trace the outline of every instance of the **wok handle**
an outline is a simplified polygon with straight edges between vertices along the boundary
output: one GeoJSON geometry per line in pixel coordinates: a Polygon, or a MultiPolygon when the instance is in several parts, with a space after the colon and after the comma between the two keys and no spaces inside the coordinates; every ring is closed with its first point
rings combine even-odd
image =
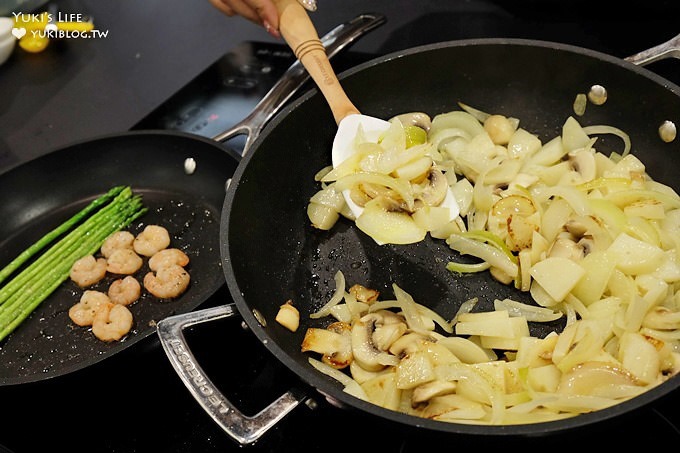
{"type": "Polygon", "coordinates": [[[660,60],[673,57],[676,58],[680,58],[680,33],[678,35],[663,43],[625,58],[625,60],[640,66],[644,66],[650,63],[660,60]]]}
{"type": "Polygon", "coordinates": [[[233,303],[168,317],[157,323],[157,333],[164,350],[175,370],[191,393],[203,408],[222,429],[241,445],[251,444],[256,441],[306,398],[302,391],[294,389],[288,391],[254,416],[247,416],[240,412],[214,385],[197,362],[184,337],[183,330],[194,325],[230,317],[238,313],[233,303]]]}
{"type": "MultiPolygon", "coordinates": [[[[265,95],[245,118],[217,136],[212,138],[217,141],[223,142],[238,135],[246,135],[246,141],[242,152],[244,156],[253,142],[266,124],[309,78],[309,74],[298,59],[286,71],[283,75],[265,95]]],[[[364,13],[351,20],[336,27],[325,35],[321,41],[326,48],[328,57],[332,57],[366,33],[385,23],[386,19],[384,15],[373,13],[364,13]]]]}

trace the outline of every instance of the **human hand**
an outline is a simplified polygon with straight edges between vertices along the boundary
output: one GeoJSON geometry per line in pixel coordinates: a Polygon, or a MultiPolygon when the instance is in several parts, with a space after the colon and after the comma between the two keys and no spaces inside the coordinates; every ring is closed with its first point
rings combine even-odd
{"type": "MultiPolygon", "coordinates": [[[[209,0],[212,5],[228,16],[232,17],[238,15],[264,27],[267,32],[276,37],[280,37],[279,28],[279,16],[277,8],[273,0],[209,0]]],[[[301,5],[309,11],[316,11],[317,5],[315,0],[298,0],[301,5]]]]}
{"type": "Polygon", "coordinates": [[[273,36],[280,37],[279,30],[279,21],[278,12],[276,7],[272,0],[209,0],[213,6],[228,16],[241,16],[249,20],[254,23],[264,27],[267,32],[273,36]]]}

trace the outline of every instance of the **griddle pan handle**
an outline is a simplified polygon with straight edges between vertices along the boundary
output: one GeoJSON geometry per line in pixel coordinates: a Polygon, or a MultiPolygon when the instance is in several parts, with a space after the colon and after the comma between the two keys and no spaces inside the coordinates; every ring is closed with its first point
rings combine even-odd
{"type": "Polygon", "coordinates": [[[157,332],[164,350],[173,367],[193,396],[220,427],[241,445],[249,445],[256,441],[291,411],[307,398],[303,391],[295,389],[289,390],[264,409],[254,416],[247,416],[240,412],[213,384],[199,365],[189,347],[183,334],[183,330],[191,326],[233,316],[238,314],[234,303],[172,316],[157,322],[157,332]]]}
{"type": "Polygon", "coordinates": [[[676,58],[680,59],[680,33],[678,35],[663,43],[625,58],[625,60],[640,66],[644,66],[650,63],[667,58],[676,58]]]}
{"type": "MultiPolygon", "coordinates": [[[[223,142],[238,135],[246,135],[246,141],[242,152],[242,156],[247,153],[252,143],[257,137],[265,125],[309,78],[309,75],[301,63],[296,60],[246,117],[226,131],[212,138],[217,141],[223,142]]],[[[386,19],[383,15],[372,13],[364,13],[351,20],[336,27],[320,39],[326,49],[328,57],[332,57],[366,33],[385,23],[386,19]]]]}

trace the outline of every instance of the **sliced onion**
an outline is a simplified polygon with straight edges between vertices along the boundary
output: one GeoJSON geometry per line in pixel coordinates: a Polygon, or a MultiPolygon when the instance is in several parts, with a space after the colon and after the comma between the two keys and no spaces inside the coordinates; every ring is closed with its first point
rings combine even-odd
{"type": "Polygon", "coordinates": [[[548,322],[556,320],[564,315],[560,312],[556,312],[550,309],[522,303],[507,298],[501,300],[497,298],[494,302],[494,306],[495,310],[506,310],[512,316],[524,316],[528,321],[541,322],[548,322]]]}
{"type": "Polygon", "coordinates": [[[346,284],[344,274],[338,270],[335,274],[334,278],[336,287],[334,293],[329,301],[322,307],[314,313],[310,314],[310,318],[317,319],[326,316],[330,314],[330,309],[342,301],[344,297],[346,284]]]}
{"type": "Polygon", "coordinates": [[[619,137],[623,140],[624,144],[624,149],[620,156],[624,157],[629,154],[631,147],[631,143],[629,135],[620,129],[612,126],[604,125],[595,125],[583,127],[583,131],[588,135],[603,134],[611,134],[615,135],[619,137]]]}
{"type": "Polygon", "coordinates": [[[453,249],[460,253],[475,256],[489,263],[491,267],[496,267],[500,269],[508,275],[514,278],[518,275],[519,268],[517,264],[512,261],[509,256],[498,248],[480,241],[468,238],[458,234],[453,234],[447,240],[447,244],[453,249]]]}

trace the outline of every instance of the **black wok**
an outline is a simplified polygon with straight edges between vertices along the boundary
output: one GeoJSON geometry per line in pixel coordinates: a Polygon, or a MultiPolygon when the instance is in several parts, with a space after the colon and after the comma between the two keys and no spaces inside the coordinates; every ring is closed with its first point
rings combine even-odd
{"type": "MultiPolygon", "coordinates": [[[[146,224],[165,225],[172,237],[171,245],[186,251],[191,260],[187,268],[192,278],[189,289],[177,299],[159,301],[146,294],[136,303],[130,306],[135,321],[131,332],[122,341],[107,343],[97,340],[89,329],[76,326],[68,318],[68,310],[78,299],[83,290],[67,280],[0,344],[0,386],[30,383],[68,374],[95,364],[137,343],[155,332],[157,322],[165,317],[191,311],[207,300],[225,284],[219,243],[221,215],[227,185],[241,158],[240,154],[222,143],[236,135],[247,134],[244,155],[264,125],[309,78],[300,63],[294,63],[247,117],[227,131],[212,139],[186,133],[165,131],[140,131],[106,136],[69,145],[0,173],[0,191],[3,195],[0,212],[0,263],[8,263],[27,247],[97,197],[115,185],[130,185],[135,193],[141,194],[149,211],[128,229],[136,233],[146,224]],[[184,170],[187,157],[195,159],[196,169],[193,173],[184,170]]],[[[363,34],[384,23],[384,15],[363,14],[333,29],[322,38],[332,57],[363,34]]],[[[91,289],[106,289],[113,278],[107,278],[91,289]]],[[[146,265],[136,275],[140,281],[148,270],[146,265]]]]}
{"type": "MultiPolygon", "coordinates": [[[[491,310],[493,299],[511,297],[529,303],[529,298],[483,274],[460,278],[446,271],[443,264],[457,257],[443,241],[430,239],[408,246],[378,245],[349,222],[341,219],[329,232],[312,229],[306,214],[308,199],[320,188],[314,180],[315,172],[330,164],[331,143],[337,128],[324,98],[315,90],[295,102],[266,127],[233,177],[222,211],[220,244],[227,283],[235,304],[165,320],[158,330],[169,358],[196,398],[225,430],[242,444],[255,441],[268,427],[306,397],[296,389],[284,395],[259,417],[237,418],[237,410],[226,400],[204,374],[183,341],[181,331],[186,326],[238,312],[266,348],[311,387],[343,407],[363,411],[399,424],[442,432],[486,436],[527,436],[563,432],[600,422],[631,412],[675,390],[680,383],[678,376],[636,398],[610,408],[561,421],[515,426],[484,426],[447,423],[413,417],[374,406],[344,393],[340,384],[313,369],[299,347],[307,327],[318,325],[307,316],[328,300],[335,288],[333,276],[340,269],[349,284],[358,283],[377,289],[389,299],[393,282],[448,319],[452,317],[462,301],[479,296],[484,308],[491,310]],[[280,305],[290,298],[301,312],[301,326],[294,335],[274,320],[280,305]]],[[[679,142],[663,143],[657,129],[666,120],[680,122],[680,88],[646,69],[608,55],[577,47],[548,42],[507,39],[462,40],[424,46],[378,58],[339,75],[342,85],[360,112],[385,119],[404,112],[422,111],[432,115],[457,109],[457,102],[519,118],[523,127],[545,140],[560,134],[565,119],[573,113],[573,103],[577,93],[586,93],[593,84],[602,84],[610,96],[604,106],[588,107],[581,124],[610,124],[629,133],[634,151],[647,166],[649,175],[680,191],[675,160],[679,142]]],[[[622,148],[619,138],[601,137],[597,149],[606,153],[622,148]]],[[[532,326],[532,333],[541,336],[556,326],[532,326]]]]}

